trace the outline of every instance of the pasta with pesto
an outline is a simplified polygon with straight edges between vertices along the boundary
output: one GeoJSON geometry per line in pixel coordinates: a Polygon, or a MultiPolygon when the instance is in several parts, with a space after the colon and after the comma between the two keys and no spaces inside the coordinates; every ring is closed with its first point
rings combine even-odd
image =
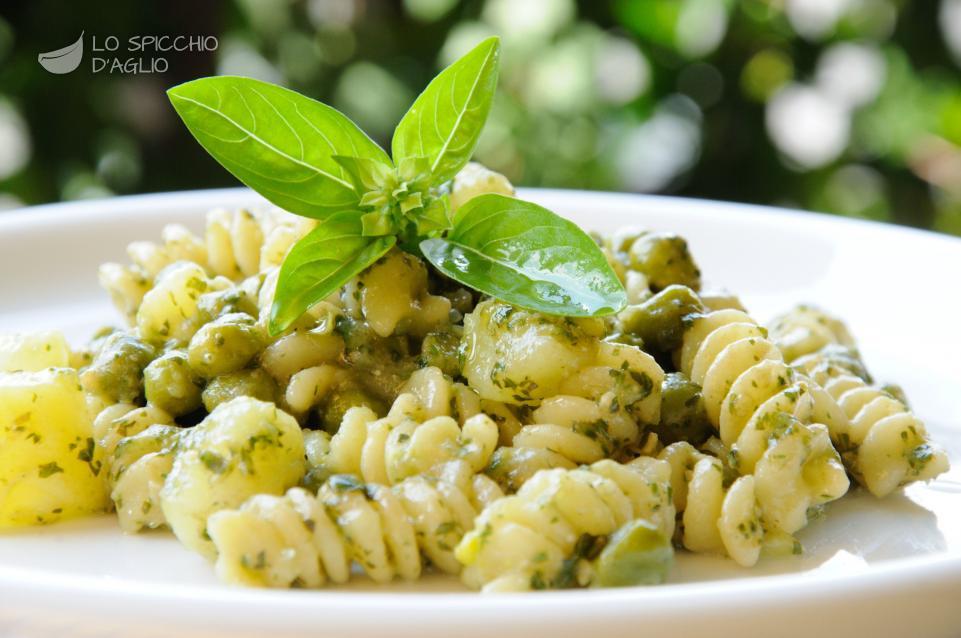
{"type": "Polygon", "coordinates": [[[392,485],[406,478],[427,472],[438,465],[461,458],[476,472],[483,470],[487,465],[497,443],[499,433],[496,424],[487,415],[480,413],[468,418],[461,427],[451,416],[441,415],[429,417],[424,407],[415,395],[404,393],[397,398],[386,416],[378,419],[373,411],[365,407],[358,407],[348,410],[337,432],[331,437],[326,458],[322,464],[331,474],[355,474],[367,482],[392,485]]]}
{"type": "Polygon", "coordinates": [[[882,497],[911,482],[927,480],[945,471],[948,465],[947,455],[928,435],[924,423],[913,414],[899,390],[874,385],[856,348],[855,341],[842,321],[816,308],[801,305],[775,319],[771,326],[771,333],[795,368],[819,386],[836,401],[840,414],[832,421],[831,436],[850,474],[876,496],[882,497]]]}
{"type": "Polygon", "coordinates": [[[902,401],[883,389],[869,384],[864,379],[818,352],[800,358],[794,362],[832,397],[848,419],[845,428],[831,431],[837,447],[850,473],[875,496],[882,497],[909,483],[931,479],[949,469],[947,453],[930,439],[924,424],[902,401]]]}
{"type": "Polygon", "coordinates": [[[227,582],[276,587],[319,587],[330,581],[336,584],[348,581],[353,563],[359,565],[374,582],[385,583],[397,577],[413,581],[420,576],[426,560],[441,571],[456,574],[461,568],[452,551],[467,530],[472,528],[477,511],[502,496],[496,485],[482,474],[476,474],[465,461],[451,461],[434,467],[430,473],[411,476],[393,486],[360,481],[352,475],[334,475],[324,482],[315,495],[295,487],[282,496],[255,495],[237,509],[219,511],[210,517],[207,529],[217,550],[216,571],[227,582]]]}
{"type": "Polygon", "coordinates": [[[697,552],[725,553],[742,566],[752,566],[758,561],[766,532],[762,520],[762,510],[757,498],[755,478],[750,475],[737,477],[720,459],[702,452],[685,442],[677,442],[660,451],[659,458],[669,463],[671,470],[671,483],[674,505],[679,517],[678,533],[679,541],[686,549],[697,552]]]}
{"type": "Polygon", "coordinates": [[[670,469],[667,463],[645,457],[627,466],[605,459],[583,469],[560,469],[542,470],[534,474],[516,494],[497,500],[482,511],[473,527],[457,547],[456,556],[465,566],[463,577],[468,586],[488,591],[510,591],[564,587],[589,583],[591,577],[586,555],[582,555],[585,543],[582,539],[607,537],[635,519],[647,519],[660,534],[664,545],[672,534],[674,522],[670,485],[670,469]]]}
{"type": "MultiPolygon", "coordinates": [[[[100,329],[81,347],[55,332],[0,336],[0,530],[111,511],[124,534],[162,529],[209,561],[225,583],[278,588],[317,588],[364,576],[377,583],[417,579],[430,571],[459,576],[464,586],[485,592],[647,585],[669,581],[675,552],[712,554],[746,568],[773,556],[802,553],[808,519],[831,511],[829,504],[860,486],[881,498],[913,482],[933,480],[948,469],[948,459],[896,386],[876,386],[845,323],[815,306],[800,306],[761,327],[735,295],[708,287],[685,238],[669,232],[628,228],[593,240],[626,291],[627,307],[611,316],[556,316],[507,303],[447,278],[403,238],[346,282],[283,327],[270,322],[282,264],[296,243],[325,223],[268,207],[212,210],[195,228],[167,225],[156,241],[135,241],[127,247],[128,263],[104,263],[97,276],[118,313],[118,326],[100,329]]],[[[472,198],[487,193],[514,194],[507,178],[472,162],[436,190],[448,200],[435,214],[456,218],[472,198]]],[[[402,184],[405,207],[422,205],[402,184]]]]}
{"type": "Polygon", "coordinates": [[[804,527],[810,509],[841,497],[848,490],[848,479],[823,421],[839,418],[828,397],[802,379],[795,378],[775,345],[765,337],[760,327],[742,311],[725,309],[692,318],[676,356],[680,370],[702,387],[704,404],[708,418],[717,429],[723,444],[729,447],[732,467],[741,475],[754,475],[756,492],[768,525],[789,534],[804,527]]]}

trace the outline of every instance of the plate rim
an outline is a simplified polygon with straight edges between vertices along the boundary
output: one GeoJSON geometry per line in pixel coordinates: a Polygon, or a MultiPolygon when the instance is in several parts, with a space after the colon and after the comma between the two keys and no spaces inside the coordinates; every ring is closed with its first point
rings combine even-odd
{"type": "MultiPolygon", "coordinates": [[[[528,196],[532,199],[557,199],[571,196],[579,200],[594,198],[625,202],[638,202],[642,209],[683,209],[696,208],[733,211],[754,217],[756,221],[771,221],[773,211],[777,220],[829,225],[838,224],[867,231],[875,231],[914,235],[920,238],[953,244],[961,243],[961,238],[941,232],[888,222],[842,216],[822,211],[799,209],[770,205],[691,197],[610,191],[535,187],[517,187],[517,196],[528,196]]],[[[250,205],[276,206],[250,188],[242,186],[122,195],[38,204],[0,210],[0,226],[26,226],[53,222],[68,209],[74,209],[73,216],[95,217],[107,213],[104,209],[121,208],[153,208],[159,204],[196,207],[202,202],[224,198],[241,206],[250,205]],[[180,200],[198,200],[193,205],[180,200]]],[[[222,202],[219,206],[213,203],[212,208],[222,208],[228,205],[222,202]]]]}

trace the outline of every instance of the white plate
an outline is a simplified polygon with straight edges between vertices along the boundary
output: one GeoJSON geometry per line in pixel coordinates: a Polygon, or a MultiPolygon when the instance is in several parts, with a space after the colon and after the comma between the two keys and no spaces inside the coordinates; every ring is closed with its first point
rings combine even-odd
{"type": "MultiPolygon", "coordinates": [[[[804,557],[764,561],[755,569],[743,569],[721,558],[680,554],[669,585],[637,589],[549,592],[517,596],[480,596],[462,591],[453,579],[433,578],[420,583],[377,588],[359,578],[348,590],[268,591],[228,588],[217,583],[209,566],[164,533],[124,537],[108,517],[0,535],[0,631],[4,635],[167,635],[244,636],[249,635],[492,636],[679,635],[797,635],[949,636],[961,633],[961,340],[959,336],[961,241],[916,231],[800,213],[702,201],[565,191],[529,191],[522,193],[592,229],[605,232],[632,223],[685,235],[710,284],[734,289],[761,321],[801,300],[819,303],[848,320],[876,377],[901,382],[935,437],[949,448],[954,468],[949,475],[880,502],[859,491],[830,506],[825,517],[802,531],[804,557]]],[[[200,230],[204,211],[217,206],[261,205],[262,199],[240,189],[136,197],[48,206],[0,215],[0,331],[61,328],[79,342],[97,326],[118,321],[96,282],[96,265],[107,260],[125,260],[124,247],[131,240],[157,238],[162,225],[177,221],[200,230]]]]}

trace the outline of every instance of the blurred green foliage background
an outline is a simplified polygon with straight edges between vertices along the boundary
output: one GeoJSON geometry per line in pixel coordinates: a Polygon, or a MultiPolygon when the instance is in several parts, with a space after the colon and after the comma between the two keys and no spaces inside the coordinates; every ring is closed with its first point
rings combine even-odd
{"type": "MultiPolygon", "coordinates": [[[[6,0],[0,7],[0,207],[119,194],[233,185],[233,180],[194,143],[167,103],[163,90],[174,83],[216,73],[244,74],[284,84],[343,110],[383,144],[415,95],[437,71],[490,33],[504,38],[500,91],[476,157],[518,184],[661,193],[790,206],[961,233],[961,0],[393,0],[198,0],[74,2],[6,0]],[[88,60],[71,75],[50,75],[37,64],[37,54],[72,43],[83,30],[88,48],[93,37],[176,34],[216,35],[217,51],[161,54],[169,67],[164,73],[92,73],[88,60]]],[[[123,57],[151,57],[120,50],[123,57]]]]}

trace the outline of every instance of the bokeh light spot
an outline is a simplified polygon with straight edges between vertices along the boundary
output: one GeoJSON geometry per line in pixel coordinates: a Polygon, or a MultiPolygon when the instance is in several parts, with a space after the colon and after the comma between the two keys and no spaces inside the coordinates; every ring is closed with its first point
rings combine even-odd
{"type": "Polygon", "coordinates": [[[850,118],[847,110],[822,92],[815,88],[798,84],[791,84],[779,91],[769,102],[766,112],[766,125],[770,138],[784,155],[802,168],[810,169],[825,165],[836,159],[846,148],[850,132],[850,118]]]}
{"type": "Polygon", "coordinates": [[[4,97],[0,97],[0,179],[5,179],[19,172],[29,161],[31,154],[31,143],[27,124],[12,103],[4,97]]]}

